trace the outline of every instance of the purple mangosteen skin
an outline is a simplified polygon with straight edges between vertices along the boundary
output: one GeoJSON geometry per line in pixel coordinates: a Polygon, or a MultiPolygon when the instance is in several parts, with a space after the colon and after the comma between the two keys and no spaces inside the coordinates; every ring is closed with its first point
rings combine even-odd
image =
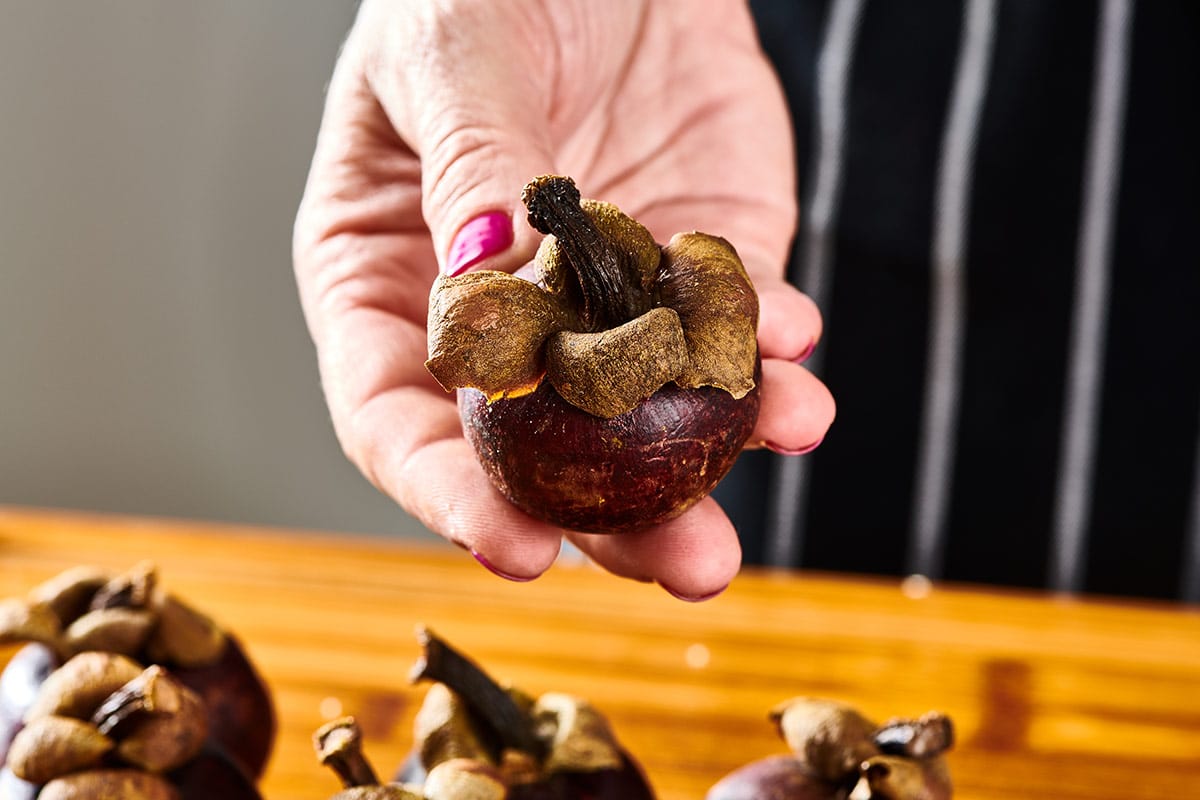
{"type": "Polygon", "coordinates": [[[621,533],[644,529],[679,516],[709,494],[730,469],[755,428],[760,404],[761,360],[755,369],[755,388],[739,400],[717,387],[685,389],[669,383],[630,411],[609,419],[594,416],[566,402],[546,380],[531,394],[489,402],[481,392],[471,389],[458,390],[458,404],[464,430],[494,486],[512,503],[530,515],[567,529],[597,533],[621,533]]]}

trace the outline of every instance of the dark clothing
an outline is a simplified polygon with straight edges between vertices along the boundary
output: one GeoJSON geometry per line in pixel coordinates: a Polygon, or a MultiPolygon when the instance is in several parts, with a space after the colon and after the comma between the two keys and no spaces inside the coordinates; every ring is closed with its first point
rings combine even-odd
{"type": "Polygon", "coordinates": [[[838,416],[823,445],[797,465],[768,453],[747,453],[716,493],[737,524],[749,562],[895,575],[917,572],[952,580],[1200,601],[1200,4],[1186,0],[1062,2],[1035,0],[928,0],[919,4],[869,0],[754,0],[763,46],[778,68],[794,114],[802,210],[791,277],[821,305],[827,329],[811,363],[838,401],[838,416]]]}

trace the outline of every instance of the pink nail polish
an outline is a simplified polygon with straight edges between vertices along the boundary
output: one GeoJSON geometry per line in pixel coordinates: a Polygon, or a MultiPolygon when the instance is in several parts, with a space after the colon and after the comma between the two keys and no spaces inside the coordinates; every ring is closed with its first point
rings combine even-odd
{"type": "Polygon", "coordinates": [[[805,350],[793,359],[794,363],[801,364],[805,362],[810,357],[814,351],[816,346],[816,341],[814,338],[808,345],[805,350]]]}
{"type": "Polygon", "coordinates": [[[517,576],[507,573],[499,569],[490,563],[485,556],[473,549],[470,549],[471,554],[479,564],[497,576],[510,581],[521,583],[532,581],[538,576],[525,577],[517,576]]]}
{"type": "Polygon", "coordinates": [[[786,448],[769,441],[764,442],[765,446],[773,452],[780,455],[791,456],[801,455],[809,453],[816,449],[823,441],[823,437],[812,443],[795,449],[786,448]]]}
{"type": "Polygon", "coordinates": [[[671,589],[670,587],[660,583],[661,588],[675,598],[685,602],[694,603],[702,602],[713,599],[723,593],[728,588],[728,584],[713,592],[699,596],[689,596],[671,589]]]}
{"type": "Polygon", "coordinates": [[[446,273],[451,276],[459,275],[481,260],[501,252],[513,244],[513,228],[510,216],[506,212],[494,211],[482,214],[469,221],[459,230],[454,239],[447,258],[446,273]]]}

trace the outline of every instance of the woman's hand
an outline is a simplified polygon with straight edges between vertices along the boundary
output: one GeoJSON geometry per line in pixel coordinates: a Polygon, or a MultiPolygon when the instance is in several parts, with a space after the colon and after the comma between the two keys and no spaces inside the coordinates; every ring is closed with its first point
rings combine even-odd
{"type": "Polygon", "coordinates": [[[601,566],[621,576],[659,583],[677,596],[698,600],[723,590],[740,567],[740,546],[728,519],[710,497],[674,521],[641,533],[612,536],[567,533],[519,512],[490,485],[462,433],[454,400],[425,371],[427,299],[436,272],[483,268],[513,271],[531,259],[539,239],[518,208],[521,188],[534,175],[571,174],[586,196],[612,201],[665,241],[677,230],[700,230],[725,237],[736,245],[760,294],[759,345],[764,359],[761,414],[752,442],[795,452],[820,440],[834,417],[833,401],[825,387],[795,362],[820,338],[821,320],[813,303],[782,280],[795,220],[795,192],[790,130],[782,96],[758,46],[745,3],[734,0],[700,4],[684,0],[446,0],[365,0],[335,70],[309,179],[294,230],[295,269],[334,425],[345,452],[367,477],[432,530],[471,551],[495,572],[519,580],[535,578],[555,560],[564,534],[601,566]]]}

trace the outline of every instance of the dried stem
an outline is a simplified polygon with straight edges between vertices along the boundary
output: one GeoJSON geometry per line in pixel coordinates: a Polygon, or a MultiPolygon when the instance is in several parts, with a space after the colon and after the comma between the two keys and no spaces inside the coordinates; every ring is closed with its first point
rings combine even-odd
{"type": "Polygon", "coordinates": [[[442,683],[461,698],[473,714],[489,727],[503,747],[520,750],[540,758],[544,755],[544,745],[533,733],[528,720],[509,694],[476,664],[423,626],[416,633],[424,651],[410,674],[410,680],[414,682],[426,680],[442,683]]]}
{"type": "Polygon", "coordinates": [[[541,176],[530,182],[524,189],[522,200],[528,210],[528,221],[538,232],[554,235],[576,280],[582,299],[581,319],[589,331],[607,330],[631,320],[647,310],[649,304],[629,283],[631,256],[605,237],[581,206],[581,194],[571,178],[560,176],[541,176]]]}
{"type": "Polygon", "coordinates": [[[330,722],[318,729],[314,735],[314,744],[320,763],[333,769],[340,779],[345,788],[381,785],[378,777],[362,750],[361,730],[353,717],[345,717],[330,722]]]}

